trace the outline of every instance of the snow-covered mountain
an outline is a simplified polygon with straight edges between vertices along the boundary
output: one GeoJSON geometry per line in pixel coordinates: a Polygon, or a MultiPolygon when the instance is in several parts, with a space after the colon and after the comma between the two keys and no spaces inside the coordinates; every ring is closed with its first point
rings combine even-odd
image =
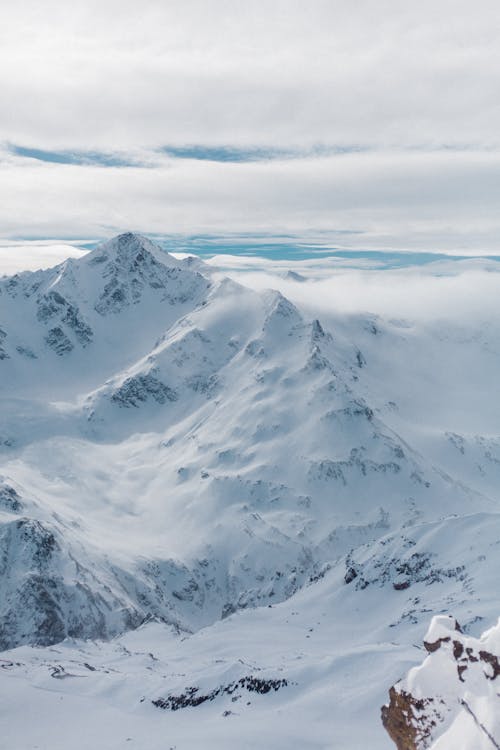
{"type": "MultiPolygon", "coordinates": [[[[257,711],[270,712],[268,746],[292,747],[281,734],[285,714],[296,711],[299,747],[359,747],[369,736],[371,748],[391,746],[376,715],[388,689],[415,659],[413,644],[432,613],[453,612],[466,629],[499,613],[495,579],[500,533],[497,494],[500,439],[492,434],[465,434],[443,418],[439,430],[405,420],[405,399],[412,399],[399,374],[413,352],[417,373],[432,345],[405,323],[364,315],[315,317],[277,291],[257,291],[214,272],[213,267],[193,258],[177,260],[143,237],[127,233],[53,269],[0,279],[0,647],[7,650],[3,678],[20,677],[23,685],[55,684],[52,679],[78,673],[72,692],[76,714],[89,695],[114,704],[117,711],[137,710],[137,727],[152,723],[159,733],[173,706],[200,713],[216,746],[226,746],[212,720],[211,705],[229,712],[232,698],[258,694],[257,711]],[[300,722],[325,710],[316,732],[301,738],[300,722]],[[178,676],[172,666],[173,652],[178,650],[178,676]],[[122,689],[108,676],[116,669],[122,689]],[[343,694],[358,697],[347,708],[343,694]],[[113,644],[82,645],[85,639],[113,644]]],[[[179,747],[200,746],[178,718],[173,731],[179,747]]],[[[439,343],[442,358],[457,345],[449,333],[439,343]]],[[[250,748],[257,746],[249,712],[244,724],[250,748]]],[[[102,747],[121,747],[120,741],[108,738],[102,747]]],[[[440,392],[429,383],[430,400],[440,392]]]]}

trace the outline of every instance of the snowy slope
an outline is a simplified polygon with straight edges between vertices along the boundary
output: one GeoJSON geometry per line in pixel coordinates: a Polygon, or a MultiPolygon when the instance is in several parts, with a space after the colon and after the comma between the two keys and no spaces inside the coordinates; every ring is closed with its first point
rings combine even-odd
{"type": "MultiPolygon", "coordinates": [[[[150,702],[194,686],[215,697],[178,714],[200,713],[217,746],[224,746],[218,723],[236,683],[259,674],[288,683],[259,696],[255,709],[270,728],[268,746],[288,747],[283,716],[296,713],[297,747],[359,747],[372,736],[372,747],[391,746],[377,716],[388,689],[418,656],[414,649],[432,613],[452,612],[465,628],[474,629],[480,618],[492,623],[499,611],[494,572],[498,562],[497,435],[471,432],[441,409],[444,358],[457,350],[452,328],[440,326],[439,358],[433,356],[436,331],[362,314],[316,314],[275,291],[258,291],[219,274],[198,259],[177,260],[144,238],[128,233],[56,268],[0,279],[0,452],[0,643],[8,663],[0,678],[28,693],[39,686],[69,698],[68,728],[86,705],[113,712],[117,722],[132,709],[141,733],[150,722],[160,734],[167,712],[150,702]],[[431,408],[417,421],[406,405],[427,390],[431,408]],[[136,631],[140,650],[156,657],[127,658],[130,631],[136,631]],[[78,680],[51,673],[62,661],[78,665],[78,680]],[[319,718],[317,735],[298,731],[311,710],[319,718]],[[85,645],[81,639],[110,640],[112,645],[85,645]],[[66,638],[61,657],[48,648],[66,638]],[[426,379],[425,387],[413,392],[414,378],[426,379]],[[167,666],[178,651],[179,669],[167,666]],[[84,666],[99,660],[99,674],[84,666]],[[358,699],[348,709],[343,693],[358,699]],[[239,668],[247,654],[251,670],[239,668]]],[[[185,728],[190,719],[176,718],[173,732],[180,747],[194,747],[199,740],[185,728]]],[[[250,712],[242,727],[226,735],[228,748],[240,732],[250,732],[248,748],[257,746],[250,712]]],[[[478,352],[481,367],[496,357],[495,337],[489,336],[490,350],[478,352]]],[[[22,729],[10,727],[13,746],[20,745],[22,729]]],[[[49,696],[39,710],[49,714],[57,706],[49,696]]],[[[121,747],[125,739],[106,739],[101,747],[121,747]]]]}

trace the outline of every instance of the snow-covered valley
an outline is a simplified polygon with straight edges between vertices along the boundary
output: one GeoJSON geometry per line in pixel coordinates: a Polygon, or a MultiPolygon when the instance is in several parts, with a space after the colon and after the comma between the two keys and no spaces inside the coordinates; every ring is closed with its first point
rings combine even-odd
{"type": "MultiPolygon", "coordinates": [[[[433,614],[453,615],[470,638],[495,624],[500,611],[496,570],[500,561],[500,404],[495,397],[500,368],[498,265],[493,261],[450,261],[419,269],[358,271],[355,291],[346,269],[296,262],[259,270],[172,256],[141,236],[126,234],[53,268],[0,278],[0,676],[2,734],[8,747],[23,748],[288,748],[389,749],[393,745],[379,718],[390,687],[426,656],[422,641],[433,614]],[[459,284],[480,273],[485,294],[471,303],[459,284]],[[399,283],[408,293],[408,302],[393,292],[399,283]],[[423,279],[424,294],[412,293],[423,279]]],[[[466,750],[481,747],[472,726],[466,750]]],[[[454,747],[436,732],[438,750],[454,747]]]]}

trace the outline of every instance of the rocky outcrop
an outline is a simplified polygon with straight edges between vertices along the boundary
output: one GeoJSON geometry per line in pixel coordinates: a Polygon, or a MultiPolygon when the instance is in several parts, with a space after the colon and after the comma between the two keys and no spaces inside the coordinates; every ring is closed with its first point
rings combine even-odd
{"type": "Polygon", "coordinates": [[[382,721],[387,732],[399,750],[419,750],[419,748],[427,747],[426,743],[429,738],[431,729],[435,724],[435,720],[428,720],[426,712],[433,703],[433,699],[417,699],[404,690],[398,691],[395,687],[391,687],[389,694],[390,704],[382,707],[382,721]]]}
{"type": "Polygon", "coordinates": [[[20,497],[15,488],[7,484],[0,484],[0,510],[5,510],[12,513],[18,513],[22,511],[23,505],[20,497]]]}
{"type": "Polygon", "coordinates": [[[80,345],[84,347],[88,345],[91,341],[93,336],[93,331],[83,317],[77,306],[71,303],[56,291],[52,290],[46,294],[39,297],[38,301],[37,319],[42,322],[52,322],[56,320],[69,332],[73,334],[80,345]]]}
{"type": "Polygon", "coordinates": [[[500,623],[477,639],[463,634],[454,617],[438,616],[433,619],[423,642],[428,655],[422,665],[411,670],[406,677],[389,690],[389,704],[382,707],[382,723],[399,750],[428,750],[439,739],[439,750],[454,750],[459,747],[463,750],[474,750],[485,747],[500,748],[500,623]]]}
{"type": "Polygon", "coordinates": [[[3,345],[7,336],[6,332],[4,331],[0,328],[0,360],[8,358],[8,355],[3,345]]]}
{"type": "Polygon", "coordinates": [[[264,695],[271,692],[275,692],[288,685],[287,679],[270,679],[260,678],[253,676],[247,676],[241,678],[226,685],[222,685],[215,688],[206,693],[202,693],[198,687],[187,687],[184,693],[177,695],[169,695],[165,698],[160,698],[152,701],[153,705],[159,708],[174,711],[184,708],[191,707],[196,707],[204,703],[214,701],[218,696],[229,695],[233,703],[241,699],[241,692],[254,693],[264,695]]]}
{"type": "Polygon", "coordinates": [[[126,379],[123,383],[111,396],[111,401],[124,408],[134,407],[151,399],[160,404],[177,400],[177,395],[175,391],[167,386],[150,373],[146,375],[140,375],[126,379]]]}
{"type": "Polygon", "coordinates": [[[47,344],[57,355],[62,356],[69,353],[75,346],[64,332],[60,326],[56,326],[48,331],[48,333],[45,338],[47,344]]]}

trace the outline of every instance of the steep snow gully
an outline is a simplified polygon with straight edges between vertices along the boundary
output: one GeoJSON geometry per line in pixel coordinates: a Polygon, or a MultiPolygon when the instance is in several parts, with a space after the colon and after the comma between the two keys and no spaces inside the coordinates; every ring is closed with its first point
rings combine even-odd
{"type": "MultiPolygon", "coordinates": [[[[392,738],[400,750],[498,747],[498,629],[477,638],[499,613],[496,570],[500,561],[500,520],[497,489],[500,472],[500,436],[460,430],[443,416],[441,425],[410,413],[402,397],[401,368],[413,373],[426,364],[408,365],[408,352],[435,351],[437,332],[375,317],[331,312],[318,319],[276,291],[257,291],[228,278],[197,258],[176,259],[145,238],[128,232],[54,268],[0,278],[0,649],[0,687],[6,704],[1,727],[9,747],[46,747],[212,747],[389,748],[392,738]],[[39,722],[38,733],[21,720],[20,701],[28,702],[39,722]],[[423,666],[418,647],[430,619],[435,613],[423,666]],[[451,613],[462,626],[459,631],[447,621],[451,613]],[[389,705],[378,714],[392,683],[389,705]]],[[[430,357],[426,381],[430,407],[441,398],[438,360],[430,357]]],[[[442,352],[465,345],[444,326],[438,330],[442,352]]],[[[496,337],[479,356],[498,360],[496,337]]]]}

